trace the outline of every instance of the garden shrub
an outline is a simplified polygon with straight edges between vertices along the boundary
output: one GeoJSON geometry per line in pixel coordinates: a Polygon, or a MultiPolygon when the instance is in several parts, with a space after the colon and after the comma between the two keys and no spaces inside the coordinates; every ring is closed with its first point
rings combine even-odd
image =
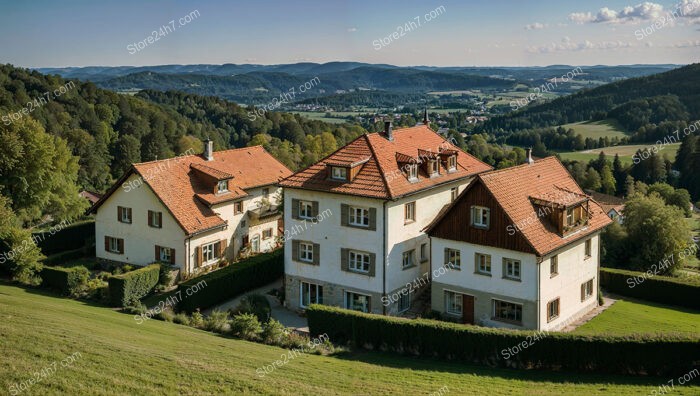
{"type": "Polygon", "coordinates": [[[187,326],[191,325],[190,324],[190,319],[187,315],[186,313],[177,313],[173,318],[173,322],[179,324],[187,326]]]}
{"type": "Polygon", "coordinates": [[[601,287],[608,291],[622,295],[659,303],[679,306],[696,309],[700,309],[700,281],[686,278],[680,279],[641,272],[608,268],[601,268],[600,273],[601,287]]]}
{"type": "Polygon", "coordinates": [[[630,374],[669,375],[687,373],[688,368],[696,364],[700,351],[700,337],[696,335],[669,334],[665,335],[595,336],[585,336],[568,333],[523,331],[488,328],[422,319],[411,320],[357,312],[328,306],[313,305],[306,311],[311,335],[326,334],[335,344],[349,342],[356,347],[385,350],[421,356],[477,362],[494,366],[521,368],[538,368],[577,371],[593,371],[630,374]],[[520,346],[517,353],[511,352],[520,346]]]}
{"type": "Polygon", "coordinates": [[[110,277],[109,282],[110,295],[113,306],[127,306],[134,302],[139,300],[149,294],[155,287],[159,281],[160,265],[154,264],[127,273],[110,277]]]}
{"type": "Polygon", "coordinates": [[[175,317],[174,313],[170,310],[169,309],[166,309],[162,310],[154,316],[156,318],[160,320],[162,320],[166,322],[173,322],[175,317]]]}
{"type": "Polygon", "coordinates": [[[267,323],[271,316],[271,306],[266,296],[258,294],[249,294],[242,298],[241,301],[234,311],[234,314],[245,313],[250,313],[255,315],[261,323],[267,323]]]}
{"type": "Polygon", "coordinates": [[[192,313],[189,323],[189,325],[196,328],[200,328],[200,329],[204,327],[204,318],[202,314],[198,311],[196,311],[192,313]]]}
{"type": "Polygon", "coordinates": [[[71,260],[79,259],[85,257],[85,253],[83,248],[78,249],[66,251],[52,255],[46,257],[42,262],[45,265],[50,266],[59,265],[71,260]]]}
{"type": "Polygon", "coordinates": [[[235,316],[231,321],[231,331],[233,335],[246,340],[254,341],[259,339],[263,329],[260,323],[255,315],[243,313],[235,316]]]}
{"type": "Polygon", "coordinates": [[[204,320],[204,329],[210,331],[217,333],[226,333],[230,330],[229,317],[229,313],[226,311],[215,310],[204,320]]]}
{"type": "Polygon", "coordinates": [[[227,267],[189,280],[178,285],[184,296],[186,290],[202,281],[206,282],[206,287],[199,288],[197,292],[180,302],[179,309],[191,312],[198,308],[205,309],[276,280],[283,276],[284,270],[283,249],[258,255],[237,263],[232,264],[227,267]]]}
{"type": "Polygon", "coordinates": [[[66,295],[78,296],[88,281],[90,276],[90,273],[88,269],[82,266],[78,266],[69,268],[57,267],[44,267],[40,274],[42,281],[42,286],[45,287],[55,289],[66,295]]]}
{"type": "Polygon", "coordinates": [[[262,341],[267,344],[283,346],[286,340],[285,339],[288,334],[286,327],[278,321],[272,318],[268,322],[263,325],[263,329],[261,335],[262,341]]]}

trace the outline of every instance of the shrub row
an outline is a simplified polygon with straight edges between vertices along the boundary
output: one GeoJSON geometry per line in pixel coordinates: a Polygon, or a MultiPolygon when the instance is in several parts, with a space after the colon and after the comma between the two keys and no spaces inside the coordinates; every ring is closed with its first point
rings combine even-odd
{"type": "Polygon", "coordinates": [[[123,274],[110,277],[108,281],[109,285],[109,292],[111,303],[115,306],[124,307],[136,302],[151,292],[159,282],[160,268],[160,264],[154,264],[123,274]]]}
{"type": "Polygon", "coordinates": [[[656,336],[582,336],[565,333],[540,333],[499,329],[493,329],[422,319],[413,320],[362,313],[328,306],[313,305],[306,311],[311,335],[316,336],[326,333],[333,344],[349,342],[356,347],[384,350],[421,356],[460,360],[493,366],[581,371],[594,371],[615,373],[660,375],[686,373],[700,355],[700,337],[680,335],[656,336]]]}
{"type": "MultiPolygon", "coordinates": [[[[67,261],[81,258],[85,257],[89,255],[84,246],[80,248],[66,251],[49,256],[46,257],[42,262],[46,265],[52,266],[61,264],[67,261]]],[[[94,256],[94,244],[91,251],[94,256]]]]}
{"type": "Polygon", "coordinates": [[[34,239],[44,255],[48,256],[59,253],[71,250],[76,250],[83,247],[95,239],[95,225],[94,221],[87,222],[71,225],[52,234],[49,232],[38,232],[33,234],[34,239]]]}
{"type": "Polygon", "coordinates": [[[181,300],[178,309],[193,313],[198,308],[202,310],[274,281],[282,276],[284,272],[283,250],[279,249],[273,252],[257,255],[224,268],[190,280],[179,285],[179,290],[183,291],[181,300]],[[187,290],[191,287],[196,287],[197,291],[188,295],[187,290]],[[201,282],[205,282],[206,287],[196,286],[201,282]]]}
{"type": "Polygon", "coordinates": [[[608,291],[622,295],[660,303],[674,305],[696,309],[700,309],[700,282],[693,282],[689,280],[668,277],[645,273],[618,269],[601,268],[600,273],[601,286],[608,291]]]}
{"type": "Polygon", "coordinates": [[[41,286],[44,287],[58,290],[63,294],[72,294],[86,282],[89,277],[89,272],[85,267],[79,266],[69,268],[57,267],[44,267],[41,271],[40,275],[42,280],[41,286]]]}

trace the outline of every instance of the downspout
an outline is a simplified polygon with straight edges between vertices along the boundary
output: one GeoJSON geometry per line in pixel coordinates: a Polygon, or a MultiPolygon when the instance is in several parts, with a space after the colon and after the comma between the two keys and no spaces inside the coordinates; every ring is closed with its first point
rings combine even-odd
{"type": "MultiPolygon", "coordinates": [[[[386,297],[386,276],[388,256],[386,252],[387,244],[387,239],[388,235],[387,230],[387,216],[387,201],[383,201],[383,248],[382,252],[383,258],[383,266],[382,270],[383,282],[383,286],[382,297],[386,297]]],[[[387,306],[384,304],[382,304],[382,311],[383,315],[387,315],[387,306]]]]}
{"type": "Polygon", "coordinates": [[[540,316],[541,302],[541,289],[540,287],[542,267],[543,258],[536,256],[537,268],[538,266],[537,273],[537,278],[536,285],[537,289],[536,314],[536,330],[540,331],[540,320],[541,314],[540,316]]]}

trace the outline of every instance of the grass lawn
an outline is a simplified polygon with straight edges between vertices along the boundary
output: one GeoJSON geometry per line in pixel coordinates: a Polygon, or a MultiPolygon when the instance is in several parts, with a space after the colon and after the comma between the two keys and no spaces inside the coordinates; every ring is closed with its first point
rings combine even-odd
{"type": "Polygon", "coordinates": [[[610,120],[603,120],[599,121],[589,121],[566,124],[562,125],[563,128],[567,129],[573,129],[576,134],[580,134],[585,138],[589,137],[597,140],[601,137],[607,136],[611,139],[614,137],[622,138],[626,136],[619,126],[610,120]]]}
{"type": "MultiPolygon", "coordinates": [[[[608,159],[612,161],[614,158],[615,154],[619,154],[621,162],[630,164],[633,162],[632,157],[638,149],[651,148],[655,145],[653,143],[648,145],[625,145],[610,147],[599,149],[586,150],[575,152],[563,152],[559,153],[563,160],[564,159],[577,160],[586,162],[592,159],[597,159],[600,152],[603,151],[608,159]]],[[[675,143],[664,146],[659,152],[662,156],[668,156],[669,160],[674,161],[677,152],[680,146],[680,143],[675,143]]]]}
{"type": "MultiPolygon", "coordinates": [[[[119,394],[224,394],[309,395],[367,394],[376,395],[403,394],[430,394],[447,385],[450,394],[527,395],[629,395],[648,394],[669,379],[508,370],[406,357],[372,352],[324,356],[302,354],[262,378],[255,370],[280,359],[288,350],[228,338],[183,326],[152,320],[137,324],[132,316],[82,302],[58,298],[41,291],[19,288],[0,281],[0,352],[3,358],[0,383],[4,390],[21,381],[26,381],[36,372],[57,362],[57,370],[21,394],[61,394],[84,395],[119,394]],[[63,368],[60,361],[79,351],[72,365],[63,368]]],[[[698,395],[700,387],[675,387],[674,395],[698,395]]]]}
{"type": "Polygon", "coordinates": [[[649,302],[642,303],[623,300],[619,300],[609,308],[587,323],[576,329],[573,333],[584,334],[606,334],[623,335],[635,333],[667,333],[672,332],[700,334],[700,311],[677,307],[673,307],[649,302]]]}

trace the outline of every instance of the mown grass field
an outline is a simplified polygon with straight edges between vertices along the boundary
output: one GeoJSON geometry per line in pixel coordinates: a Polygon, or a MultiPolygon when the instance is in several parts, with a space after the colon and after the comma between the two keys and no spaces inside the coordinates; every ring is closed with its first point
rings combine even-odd
{"type": "MultiPolygon", "coordinates": [[[[577,160],[586,162],[592,159],[597,159],[601,151],[604,152],[607,158],[612,161],[614,158],[615,154],[619,154],[622,163],[633,164],[633,156],[637,150],[646,148],[650,149],[655,145],[651,144],[647,145],[625,145],[574,152],[562,152],[558,154],[563,158],[561,159],[577,160]]],[[[664,146],[658,153],[662,156],[667,156],[669,160],[674,161],[680,144],[679,143],[675,143],[664,146]]]]}
{"type": "Polygon", "coordinates": [[[623,300],[617,302],[587,323],[576,329],[573,333],[584,334],[602,334],[625,335],[637,333],[667,333],[671,332],[700,334],[700,311],[677,307],[673,307],[647,302],[641,303],[623,300]]]}
{"type": "MultiPolygon", "coordinates": [[[[139,325],[132,316],[82,302],[59,298],[40,291],[20,288],[0,282],[0,353],[3,357],[0,384],[4,392],[17,383],[28,380],[36,372],[79,352],[79,357],[68,367],[58,366],[55,372],[21,394],[113,395],[118,394],[253,394],[278,395],[358,395],[429,394],[447,386],[449,395],[631,395],[648,394],[668,379],[498,369],[370,352],[328,356],[302,354],[260,379],[255,370],[280,359],[288,350],[228,338],[183,326],[152,320],[139,325]]],[[[698,395],[700,387],[675,387],[674,395],[698,395]]]]}
{"type": "Polygon", "coordinates": [[[600,121],[590,121],[573,123],[560,125],[567,130],[572,128],[576,134],[580,134],[585,138],[592,138],[597,140],[601,137],[609,137],[611,140],[613,137],[624,138],[625,134],[615,122],[608,120],[602,120],[600,121]]]}

